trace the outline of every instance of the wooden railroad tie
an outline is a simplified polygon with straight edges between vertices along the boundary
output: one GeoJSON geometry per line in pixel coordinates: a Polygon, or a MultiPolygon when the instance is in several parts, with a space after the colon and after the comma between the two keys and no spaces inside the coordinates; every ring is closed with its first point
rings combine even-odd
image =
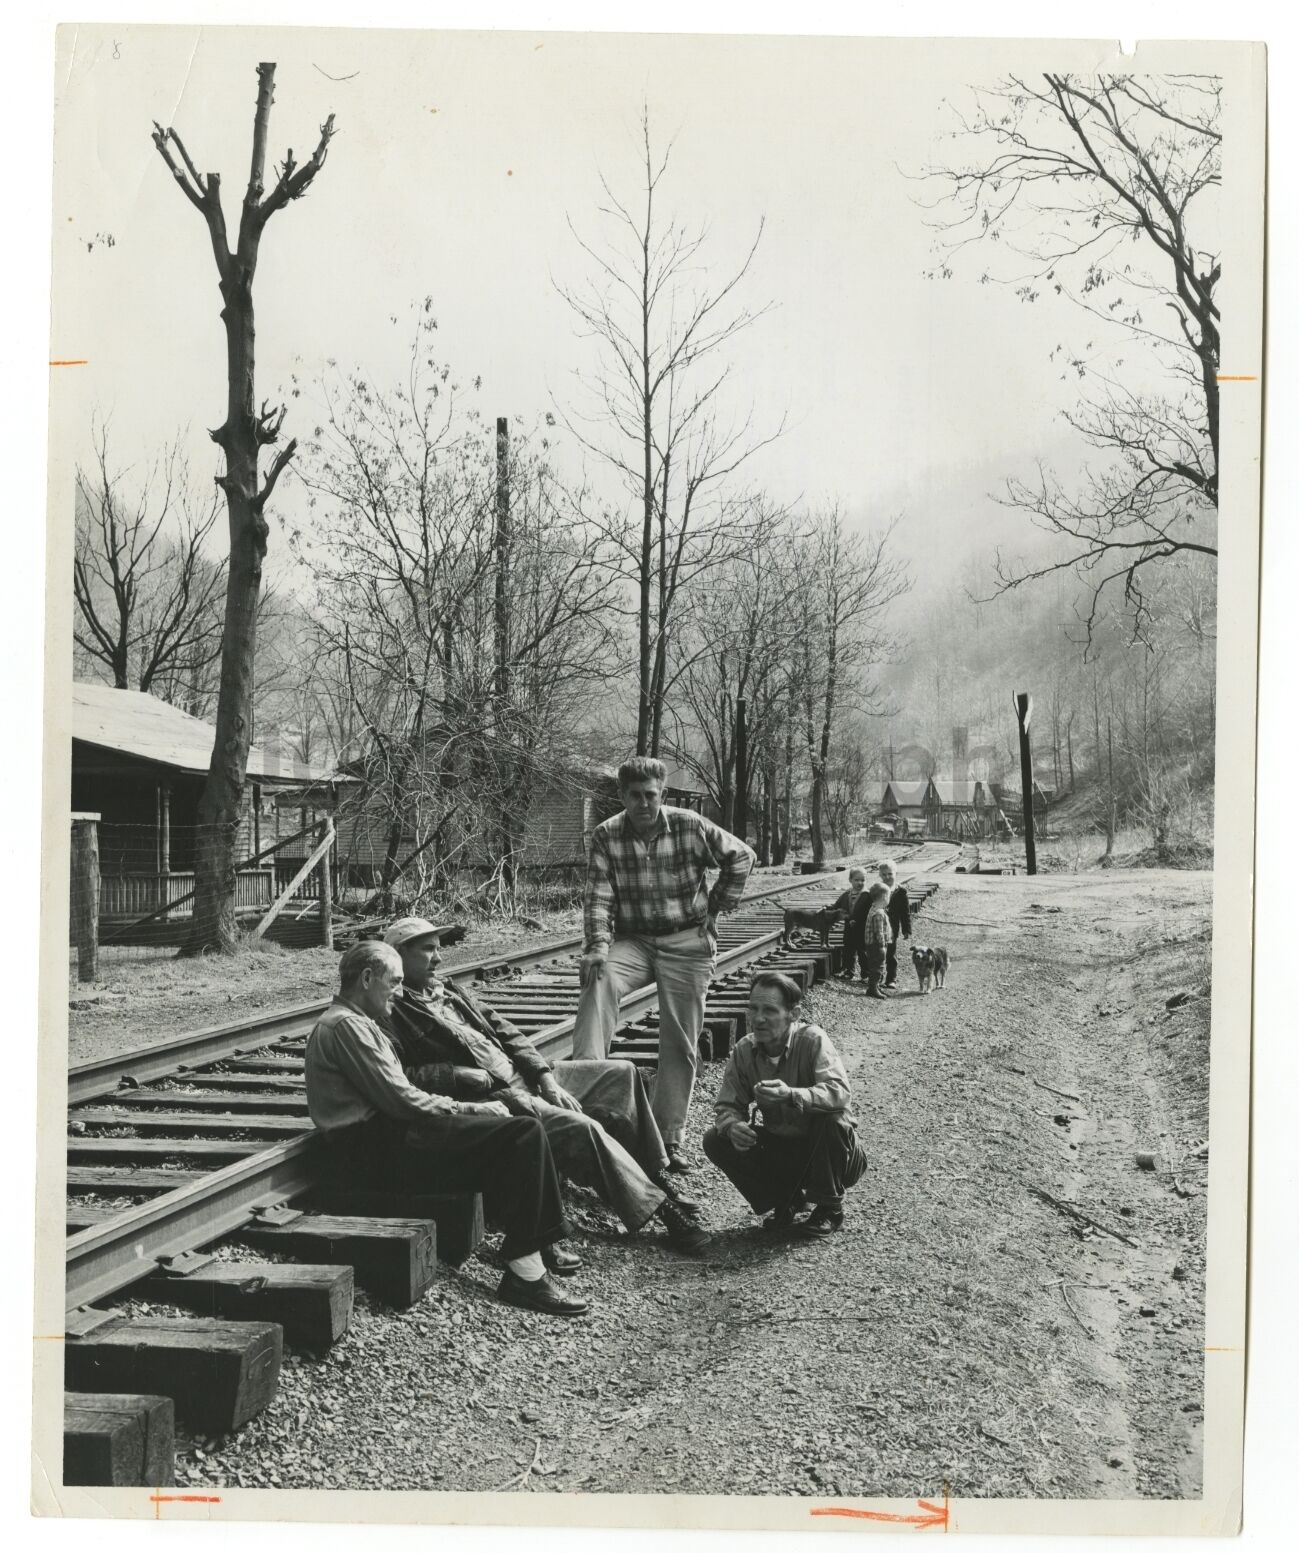
{"type": "Polygon", "coordinates": [[[168,1395],[97,1394],[69,1391],[64,1395],[63,1482],[68,1486],[168,1487],[174,1485],[174,1403],[168,1395]]]}
{"type": "Polygon", "coordinates": [[[170,1265],[134,1287],[142,1297],[181,1305],[201,1315],[236,1320],[276,1322],[283,1327],[285,1340],[295,1346],[322,1352],[344,1335],[350,1324],[354,1302],[354,1274],[351,1265],[258,1263],[225,1261],[200,1253],[186,1253],[173,1259],[170,1265]]]}
{"type": "Polygon", "coordinates": [[[482,1195],[478,1193],[439,1194],[406,1189],[363,1189],[322,1184],[313,1195],[313,1206],[321,1212],[382,1220],[432,1221],[436,1226],[435,1246],[437,1260],[457,1268],[483,1243],[486,1232],[482,1195]]]}
{"type": "Polygon", "coordinates": [[[283,1224],[255,1224],[239,1231],[239,1240],[257,1250],[268,1251],[311,1263],[348,1264],[354,1269],[356,1283],[388,1304],[404,1310],[419,1300],[435,1279],[437,1264],[437,1225],[428,1218],[361,1216],[313,1213],[300,1215],[283,1224]]]}
{"type": "Polygon", "coordinates": [[[71,1391],[170,1396],[180,1416],[204,1433],[229,1433],[264,1408],[276,1393],[283,1348],[283,1328],[275,1323],[175,1317],[110,1317],[79,1337],[70,1330],[65,1345],[65,1386],[71,1391]]]}

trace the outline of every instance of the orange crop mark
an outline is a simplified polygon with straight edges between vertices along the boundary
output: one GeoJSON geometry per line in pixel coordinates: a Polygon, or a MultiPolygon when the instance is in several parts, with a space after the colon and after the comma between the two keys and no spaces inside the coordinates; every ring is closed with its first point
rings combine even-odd
{"type": "Polygon", "coordinates": [[[1206,1346],[1203,1351],[1207,1353],[1219,1352],[1226,1353],[1241,1352],[1239,1346],[1206,1346]]]}
{"type": "Polygon", "coordinates": [[[1257,375],[1242,375],[1216,374],[1216,381],[1221,382],[1250,382],[1257,381],[1257,375]]]}
{"type": "Polygon", "coordinates": [[[155,1505],[155,1521],[161,1518],[161,1504],[171,1502],[216,1504],[221,1502],[221,1495],[175,1494],[167,1495],[156,1493],[150,1496],[151,1500],[155,1505]]]}
{"type": "Polygon", "coordinates": [[[847,1507],[831,1507],[813,1508],[810,1513],[815,1516],[836,1516],[865,1519],[881,1522],[899,1524],[910,1524],[918,1530],[938,1525],[946,1532],[949,1526],[948,1494],[945,1487],[943,1504],[939,1506],[918,1498],[917,1503],[923,1513],[910,1515],[905,1514],[864,1510],[847,1507]]]}
{"type": "Polygon", "coordinates": [[[53,367],[58,366],[68,366],[89,364],[87,359],[62,359],[58,360],[50,360],[49,365],[53,367]]]}

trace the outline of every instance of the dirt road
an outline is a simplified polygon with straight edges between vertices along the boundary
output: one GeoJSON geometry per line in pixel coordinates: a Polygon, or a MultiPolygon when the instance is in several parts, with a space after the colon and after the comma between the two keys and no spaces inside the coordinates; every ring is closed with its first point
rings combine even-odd
{"type": "MultiPolygon", "coordinates": [[[[628,1243],[598,1209],[578,1205],[581,1287],[599,1303],[590,1318],[566,1324],[502,1308],[488,1297],[499,1274],[476,1258],[403,1316],[360,1307],[354,1330],[326,1361],[293,1360],[273,1408],[234,1437],[187,1459],[181,1481],[293,1486],[906,1496],[1183,1497],[1199,1493],[1208,1063],[1208,1000],[1165,1009],[1168,997],[1200,988],[1207,964],[1210,876],[1183,872],[996,878],[949,876],[916,924],[917,940],[947,946],[953,961],[946,989],[921,998],[907,964],[901,997],[868,1003],[860,986],[817,988],[814,1011],[846,1057],[871,1168],[850,1197],[846,1230],[823,1244],[772,1243],[728,1185],[705,1166],[692,1177],[718,1235],[714,1256],[696,1264],[673,1256],[657,1234],[628,1243]]],[[[697,1141],[719,1073],[706,1075],[693,1118],[697,1141]]]]}

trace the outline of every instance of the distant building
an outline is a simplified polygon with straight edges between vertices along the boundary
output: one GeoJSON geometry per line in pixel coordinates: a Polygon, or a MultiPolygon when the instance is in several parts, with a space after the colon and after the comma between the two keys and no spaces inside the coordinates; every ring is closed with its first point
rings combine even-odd
{"type": "MultiPolygon", "coordinates": [[[[543,773],[534,782],[523,821],[518,867],[523,873],[548,871],[572,877],[584,871],[590,837],[596,826],[620,810],[616,765],[576,762],[543,773]]],[[[340,876],[350,885],[370,889],[379,883],[394,836],[394,818],[387,793],[382,788],[365,784],[360,764],[347,768],[359,781],[343,803],[338,819],[340,876]]],[[[498,863],[491,837],[480,832],[466,837],[453,820],[441,843],[443,857],[457,852],[457,866],[469,873],[486,874],[498,863]]],[[[663,800],[674,806],[706,811],[709,797],[700,783],[682,768],[669,765],[663,800]]],[[[413,823],[404,819],[397,837],[396,862],[405,862],[428,837],[417,835],[413,823]]]]}
{"type": "Polygon", "coordinates": [[[883,784],[879,811],[882,816],[892,816],[911,833],[917,832],[954,839],[989,837],[1005,832],[1006,822],[991,785],[981,780],[933,777],[923,781],[889,781],[883,784]]]}

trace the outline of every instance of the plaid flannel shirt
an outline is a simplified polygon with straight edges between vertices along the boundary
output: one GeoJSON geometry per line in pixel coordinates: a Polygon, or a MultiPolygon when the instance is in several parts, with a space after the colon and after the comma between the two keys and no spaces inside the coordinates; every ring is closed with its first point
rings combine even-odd
{"type": "Polygon", "coordinates": [[[694,811],[663,806],[655,832],[646,841],[636,836],[624,812],[600,824],[592,834],[584,901],[585,949],[607,948],[613,936],[660,936],[703,924],[705,918],[735,909],[757,856],[744,842],[694,811]],[[708,869],[719,869],[717,881],[709,892],[705,875],[708,869]]]}

